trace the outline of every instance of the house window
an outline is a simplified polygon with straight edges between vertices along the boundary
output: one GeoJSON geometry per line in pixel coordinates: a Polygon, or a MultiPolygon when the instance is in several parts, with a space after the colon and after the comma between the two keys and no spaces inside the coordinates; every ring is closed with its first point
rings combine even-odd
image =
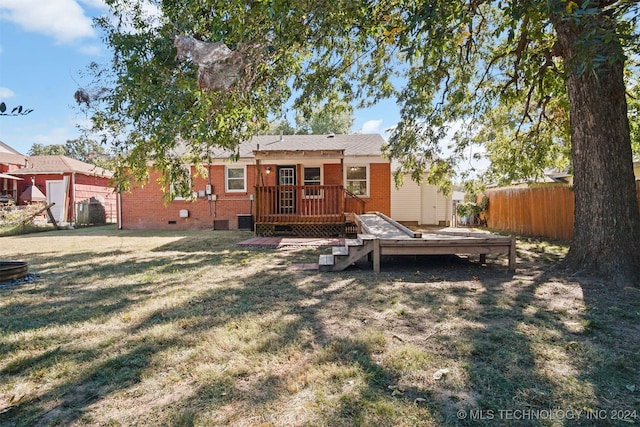
{"type": "MultiPolygon", "coordinates": [[[[304,186],[321,186],[321,167],[304,167],[303,176],[304,174],[304,186]]],[[[321,192],[319,188],[315,189],[305,188],[305,197],[317,197],[321,196],[321,192]]]]}
{"type": "Polygon", "coordinates": [[[191,167],[188,165],[184,165],[180,168],[176,168],[171,172],[170,195],[170,200],[184,200],[192,197],[192,186],[191,167]]]}
{"type": "Polygon", "coordinates": [[[365,196],[368,194],[367,173],[367,166],[348,166],[346,172],[346,187],[348,191],[358,196],[365,196]]]}
{"type": "Polygon", "coordinates": [[[227,167],[226,170],[226,184],[225,182],[227,192],[242,192],[246,191],[245,167],[227,167]]]}

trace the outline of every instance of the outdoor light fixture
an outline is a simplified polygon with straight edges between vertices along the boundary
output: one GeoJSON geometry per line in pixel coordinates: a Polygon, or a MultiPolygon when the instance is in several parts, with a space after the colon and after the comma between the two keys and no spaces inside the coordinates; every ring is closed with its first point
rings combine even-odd
{"type": "Polygon", "coordinates": [[[268,166],[266,168],[266,173],[269,174],[271,173],[271,168],[272,167],[268,166]]]}

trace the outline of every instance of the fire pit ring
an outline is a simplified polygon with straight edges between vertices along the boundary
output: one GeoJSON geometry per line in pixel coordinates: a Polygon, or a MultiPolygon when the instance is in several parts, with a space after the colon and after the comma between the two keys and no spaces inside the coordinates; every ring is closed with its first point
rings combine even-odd
{"type": "Polygon", "coordinates": [[[25,277],[28,273],[28,264],[25,262],[20,262],[0,261],[0,283],[15,279],[19,279],[25,277]]]}

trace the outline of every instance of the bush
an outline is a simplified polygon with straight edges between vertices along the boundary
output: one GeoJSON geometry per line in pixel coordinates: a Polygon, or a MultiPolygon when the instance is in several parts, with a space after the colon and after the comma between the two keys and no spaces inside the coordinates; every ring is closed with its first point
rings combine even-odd
{"type": "Polygon", "coordinates": [[[462,202],[457,205],[456,210],[457,215],[462,218],[469,218],[471,222],[479,224],[484,223],[486,224],[486,220],[481,218],[486,212],[488,205],[489,201],[487,197],[483,196],[480,203],[469,201],[462,202]]]}

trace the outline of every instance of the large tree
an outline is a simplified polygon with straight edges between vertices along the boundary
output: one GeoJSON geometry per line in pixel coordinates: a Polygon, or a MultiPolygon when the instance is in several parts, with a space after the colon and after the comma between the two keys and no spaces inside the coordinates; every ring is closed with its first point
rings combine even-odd
{"type": "Polygon", "coordinates": [[[636,28],[639,4],[629,0],[492,0],[340,0],[154,1],[156,13],[131,0],[107,0],[116,18],[100,20],[115,57],[109,68],[112,90],[89,106],[101,107],[93,115],[97,130],[114,138],[123,155],[123,165],[142,176],[150,159],[169,178],[181,161],[171,155],[178,144],[186,144],[190,160],[204,159],[211,146],[236,147],[239,141],[263,129],[270,114],[277,113],[291,93],[290,81],[297,95],[295,107],[309,111],[316,105],[357,100],[365,106],[387,97],[396,97],[402,116],[387,151],[417,177],[421,169],[431,168],[433,180],[450,174],[468,145],[491,126],[511,125],[509,153],[519,153],[504,164],[511,169],[521,160],[528,169],[552,160],[546,152],[559,153],[570,148],[566,138],[559,137],[564,126],[570,136],[576,202],[574,239],[565,264],[573,270],[602,274],[621,284],[640,282],[640,220],[633,179],[631,145],[624,81],[626,57],[638,47],[636,28]],[[443,151],[440,143],[450,123],[463,123],[452,150],[443,151]]]}

